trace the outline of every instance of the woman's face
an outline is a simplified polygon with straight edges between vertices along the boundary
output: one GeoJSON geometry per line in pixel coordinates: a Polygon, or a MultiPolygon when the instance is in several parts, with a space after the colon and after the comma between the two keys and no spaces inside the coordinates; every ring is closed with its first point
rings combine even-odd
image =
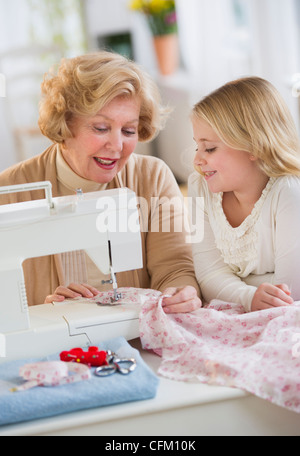
{"type": "Polygon", "coordinates": [[[75,117],[72,122],[71,130],[74,137],[65,140],[62,150],[64,158],[73,171],[85,179],[100,183],[109,183],[125,165],[136,146],[138,141],[138,131],[140,108],[140,99],[133,97],[120,96],[115,98],[100,110],[95,116],[87,117],[75,117]]]}

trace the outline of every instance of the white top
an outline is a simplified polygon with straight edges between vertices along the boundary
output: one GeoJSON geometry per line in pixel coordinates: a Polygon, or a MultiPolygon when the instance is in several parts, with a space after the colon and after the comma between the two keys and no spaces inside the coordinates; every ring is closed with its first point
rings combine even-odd
{"type": "Polygon", "coordinates": [[[194,258],[195,272],[205,301],[209,302],[213,299],[220,299],[224,301],[239,303],[243,305],[246,311],[250,311],[254,294],[260,284],[267,282],[275,285],[285,283],[290,287],[294,301],[300,299],[300,178],[290,176],[282,177],[277,179],[271,178],[251,213],[238,228],[233,228],[229,223],[223,211],[222,203],[223,193],[211,193],[205,180],[199,173],[195,172],[189,177],[189,195],[192,199],[192,217],[197,214],[203,224],[202,241],[192,244],[194,258]]]}

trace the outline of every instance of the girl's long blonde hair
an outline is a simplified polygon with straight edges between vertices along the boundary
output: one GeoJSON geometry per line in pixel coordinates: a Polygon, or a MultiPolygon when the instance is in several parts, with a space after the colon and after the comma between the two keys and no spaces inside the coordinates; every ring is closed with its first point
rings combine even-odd
{"type": "Polygon", "coordinates": [[[206,120],[224,143],[233,148],[246,151],[258,159],[258,164],[268,177],[279,177],[285,175],[300,175],[300,144],[296,127],[290,112],[285,102],[279,93],[271,83],[258,77],[248,77],[229,82],[206,97],[194,106],[192,113],[192,120],[199,118],[206,120]]]}

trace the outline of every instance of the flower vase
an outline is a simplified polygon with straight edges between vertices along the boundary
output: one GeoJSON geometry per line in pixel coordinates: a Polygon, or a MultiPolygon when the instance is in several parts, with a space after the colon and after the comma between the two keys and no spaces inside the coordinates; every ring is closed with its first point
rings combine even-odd
{"type": "Polygon", "coordinates": [[[158,65],[161,75],[165,76],[173,74],[178,69],[179,61],[179,50],[178,37],[177,33],[171,33],[173,34],[168,34],[156,36],[153,37],[155,51],[158,65]]]}

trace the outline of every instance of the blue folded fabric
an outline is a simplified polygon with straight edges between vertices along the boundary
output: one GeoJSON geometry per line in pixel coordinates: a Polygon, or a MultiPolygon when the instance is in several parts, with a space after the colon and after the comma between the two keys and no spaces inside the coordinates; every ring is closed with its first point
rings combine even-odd
{"type": "Polygon", "coordinates": [[[59,360],[59,354],[42,359],[30,359],[5,363],[0,366],[0,426],[43,418],[81,410],[134,401],[150,399],[156,396],[159,380],[142,359],[138,351],[132,348],[123,337],[95,344],[102,350],[111,350],[117,353],[120,358],[135,358],[137,362],[136,370],[128,375],[115,374],[108,377],[97,377],[93,374],[90,380],[72,384],[53,387],[37,387],[26,391],[14,393],[10,392],[10,388],[21,384],[25,381],[19,377],[19,368],[28,363],[39,361],[48,361],[59,360]]]}

